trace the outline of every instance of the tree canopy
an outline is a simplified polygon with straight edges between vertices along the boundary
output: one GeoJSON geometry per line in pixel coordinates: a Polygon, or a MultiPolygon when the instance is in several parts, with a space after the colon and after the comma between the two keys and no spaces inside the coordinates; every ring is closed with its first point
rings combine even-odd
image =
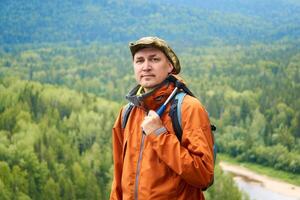
{"type": "MultiPolygon", "coordinates": [[[[112,174],[111,129],[119,110],[126,102],[124,96],[135,83],[128,43],[142,36],[155,35],[166,39],[178,54],[182,67],[181,75],[209,112],[211,121],[218,127],[215,135],[218,151],[235,157],[239,160],[256,163],[300,175],[300,37],[300,3],[294,0],[266,0],[262,1],[226,0],[205,1],[161,0],[126,0],[50,1],[46,2],[36,1],[29,2],[12,0],[0,2],[0,199],[108,199],[112,174]]],[[[206,193],[207,199],[243,199],[248,198],[239,193],[231,178],[221,172],[217,166],[216,171],[216,184],[206,193]]]]}

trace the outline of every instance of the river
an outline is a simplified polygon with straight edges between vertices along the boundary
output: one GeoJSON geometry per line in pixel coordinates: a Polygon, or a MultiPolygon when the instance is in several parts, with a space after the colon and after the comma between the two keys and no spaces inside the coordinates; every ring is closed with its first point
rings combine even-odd
{"type": "Polygon", "coordinates": [[[249,194],[250,200],[300,200],[300,187],[277,180],[257,173],[238,165],[234,165],[221,161],[220,165],[223,171],[227,173],[231,173],[234,177],[234,179],[239,188],[249,194]]]}

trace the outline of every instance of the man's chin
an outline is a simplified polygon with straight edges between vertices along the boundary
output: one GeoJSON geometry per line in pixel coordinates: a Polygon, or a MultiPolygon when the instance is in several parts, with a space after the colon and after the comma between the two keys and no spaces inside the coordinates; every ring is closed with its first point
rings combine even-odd
{"type": "Polygon", "coordinates": [[[147,90],[149,90],[153,88],[157,85],[159,84],[151,83],[147,82],[149,83],[141,83],[141,86],[147,90]]]}

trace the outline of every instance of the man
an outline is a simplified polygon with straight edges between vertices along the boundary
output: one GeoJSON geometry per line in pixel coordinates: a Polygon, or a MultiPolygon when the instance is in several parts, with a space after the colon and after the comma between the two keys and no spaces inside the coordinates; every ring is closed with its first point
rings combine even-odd
{"type": "Polygon", "coordinates": [[[125,110],[125,106],[121,111],[113,127],[113,141],[114,175],[110,199],[141,199],[153,199],[157,200],[184,199],[194,200],[205,199],[201,190],[205,188],[212,182],[214,165],[213,154],[213,144],[209,119],[205,110],[198,100],[191,96],[186,95],[183,100],[181,109],[182,129],[182,138],[180,142],[175,134],[169,114],[170,106],[169,104],[161,117],[155,112],[166,100],[174,89],[174,83],[168,80],[168,76],[178,74],[181,68],[179,60],[174,52],[165,41],[156,37],[145,37],[129,44],[133,59],[133,65],[135,77],[138,84],[126,97],[134,106],[130,113],[125,127],[122,127],[122,120],[125,110]]]}

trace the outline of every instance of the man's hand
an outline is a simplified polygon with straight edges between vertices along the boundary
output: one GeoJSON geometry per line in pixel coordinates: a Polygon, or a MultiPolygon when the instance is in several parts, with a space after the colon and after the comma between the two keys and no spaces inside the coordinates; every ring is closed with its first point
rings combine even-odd
{"type": "Polygon", "coordinates": [[[142,128],[146,135],[147,135],[162,127],[163,127],[162,121],[161,120],[159,116],[155,111],[151,110],[150,110],[148,114],[144,119],[144,120],[141,125],[142,128]]]}

